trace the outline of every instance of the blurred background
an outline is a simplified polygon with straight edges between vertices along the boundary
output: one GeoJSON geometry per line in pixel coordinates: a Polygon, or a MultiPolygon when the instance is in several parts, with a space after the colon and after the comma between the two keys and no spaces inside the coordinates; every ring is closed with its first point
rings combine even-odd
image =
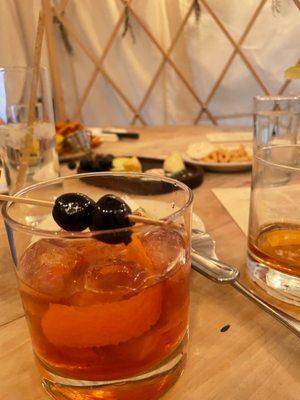
{"type": "MultiPolygon", "coordinates": [[[[299,40],[300,34],[298,0],[131,0],[62,0],[53,2],[57,12],[54,25],[58,65],[67,117],[72,120],[81,119],[87,126],[124,125],[189,125],[193,124],[236,125],[252,125],[252,97],[258,94],[291,94],[300,92],[300,81],[284,81],[284,70],[297,62],[300,56],[299,40]]],[[[32,65],[35,29],[41,4],[39,0],[6,0],[0,2],[0,35],[6,39],[0,41],[0,66],[32,65]]],[[[43,44],[42,65],[49,65],[47,46],[43,44]]]]}

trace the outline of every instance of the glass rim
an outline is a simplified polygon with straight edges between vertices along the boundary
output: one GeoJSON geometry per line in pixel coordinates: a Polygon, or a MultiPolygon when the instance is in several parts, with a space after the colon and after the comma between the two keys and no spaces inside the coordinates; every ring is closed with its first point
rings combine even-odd
{"type": "MultiPolygon", "coordinates": [[[[187,198],[183,205],[177,210],[163,218],[160,220],[167,221],[171,221],[183,215],[184,213],[192,203],[194,196],[193,192],[188,186],[181,182],[171,178],[156,176],[152,174],[129,172],[95,172],[93,173],[84,173],[64,176],[53,179],[51,179],[28,186],[15,193],[14,196],[19,197],[36,189],[39,189],[50,185],[54,185],[69,180],[91,177],[104,176],[133,177],[137,179],[140,178],[147,178],[156,181],[162,181],[167,182],[178,188],[178,187],[184,191],[187,196],[187,198]]],[[[90,238],[94,238],[100,235],[119,233],[137,230],[139,226],[134,225],[124,228],[83,232],[73,231],[66,231],[62,230],[52,231],[41,229],[21,223],[12,218],[8,213],[9,207],[14,202],[4,202],[1,207],[1,213],[5,223],[14,229],[44,237],[51,238],[79,239],[90,238]]]]}
{"type": "Polygon", "coordinates": [[[287,149],[289,148],[296,149],[296,148],[300,150],[300,144],[293,144],[295,145],[288,144],[290,145],[285,145],[267,146],[261,147],[254,156],[254,159],[259,162],[268,166],[287,170],[300,172],[300,166],[298,167],[285,165],[279,162],[269,161],[271,160],[266,160],[257,153],[261,153],[265,150],[287,149]]]}
{"type": "Polygon", "coordinates": [[[300,100],[300,95],[261,95],[257,95],[253,98],[255,102],[260,101],[279,101],[296,100],[300,100]]]}

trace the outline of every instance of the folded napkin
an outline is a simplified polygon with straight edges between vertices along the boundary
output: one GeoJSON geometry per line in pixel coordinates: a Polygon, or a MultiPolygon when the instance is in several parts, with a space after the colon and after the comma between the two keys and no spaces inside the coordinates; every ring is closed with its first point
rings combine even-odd
{"type": "Polygon", "coordinates": [[[218,188],[212,189],[212,191],[216,197],[238,225],[245,235],[247,235],[248,231],[249,208],[250,202],[250,187],[243,187],[239,188],[218,188]]]}

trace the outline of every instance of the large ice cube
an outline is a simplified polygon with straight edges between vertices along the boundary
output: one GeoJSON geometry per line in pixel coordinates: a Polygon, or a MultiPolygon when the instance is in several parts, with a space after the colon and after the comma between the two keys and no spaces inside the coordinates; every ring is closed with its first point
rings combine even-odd
{"type": "Polygon", "coordinates": [[[110,301],[113,299],[114,301],[127,295],[135,292],[143,286],[148,276],[148,274],[142,266],[137,263],[121,260],[112,264],[100,265],[91,267],[86,274],[85,287],[88,290],[100,294],[100,293],[110,301]]]}
{"type": "Polygon", "coordinates": [[[169,228],[158,227],[160,228],[155,228],[149,232],[141,239],[146,252],[152,262],[154,268],[154,272],[161,275],[170,272],[177,263],[185,263],[185,258],[186,256],[184,240],[180,233],[169,228]]]}
{"type": "Polygon", "coordinates": [[[87,240],[80,243],[74,244],[76,251],[80,253],[86,266],[84,281],[84,290],[74,295],[70,300],[73,305],[86,305],[100,302],[117,301],[125,297],[133,295],[143,287],[145,282],[149,275],[149,273],[136,254],[137,250],[134,246],[136,239],[127,247],[123,244],[111,245],[95,240],[87,240]]]}
{"type": "Polygon", "coordinates": [[[31,245],[25,252],[21,258],[18,269],[18,274],[21,280],[39,292],[58,298],[65,298],[70,296],[81,288],[83,284],[84,268],[81,255],[69,247],[66,241],[50,239],[42,239],[31,245]]]}

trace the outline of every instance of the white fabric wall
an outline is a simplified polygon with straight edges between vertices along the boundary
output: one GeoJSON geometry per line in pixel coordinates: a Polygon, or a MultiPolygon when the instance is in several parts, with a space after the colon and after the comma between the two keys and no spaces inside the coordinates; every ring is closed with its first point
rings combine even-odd
{"type": "MultiPolygon", "coordinates": [[[[241,48],[271,93],[277,93],[284,80],[283,73],[284,69],[294,64],[300,56],[299,40],[300,32],[300,12],[291,0],[281,0],[281,13],[273,15],[271,0],[268,0],[241,48]]],[[[232,46],[203,5],[199,24],[196,20],[193,12],[172,54],[173,59],[202,100],[205,101],[212,87],[233,50],[232,46]]],[[[120,87],[135,107],[139,105],[162,58],[143,30],[135,20],[130,18],[136,40],[134,44],[129,33],[122,39],[122,26],[104,64],[108,73],[120,87]]],[[[40,0],[0,0],[0,65],[26,65],[32,62],[34,31],[40,4],[40,0]]],[[[141,114],[149,125],[173,124],[192,124],[199,111],[199,106],[169,65],[167,64],[141,114]]],[[[123,8],[120,0],[70,0],[66,10],[66,17],[71,20],[82,40],[100,57],[112,30],[116,23],[123,8]]],[[[238,55],[234,61],[209,106],[210,111],[217,116],[250,113],[252,108],[252,97],[263,92],[238,55]]],[[[164,49],[168,49],[181,21],[191,4],[191,0],[133,0],[132,4],[134,9],[142,18],[164,49]]],[[[100,74],[82,111],[84,122],[89,125],[114,125],[129,124],[133,114],[100,74]]],[[[207,0],[208,4],[222,21],[236,42],[238,41],[260,0],[207,0]]],[[[76,98],[70,71],[70,58],[66,53],[58,32],[57,37],[60,64],[67,112],[71,116],[76,104],[76,98]]],[[[74,54],[71,61],[74,66],[79,93],[83,91],[95,67],[71,38],[74,54]]],[[[218,123],[233,124],[251,124],[251,117],[218,119],[218,123]]],[[[289,87],[286,93],[300,93],[300,83],[295,81],[289,87]]],[[[43,48],[43,64],[47,66],[47,51],[43,48]]],[[[206,120],[199,123],[210,123],[206,120]]]]}

